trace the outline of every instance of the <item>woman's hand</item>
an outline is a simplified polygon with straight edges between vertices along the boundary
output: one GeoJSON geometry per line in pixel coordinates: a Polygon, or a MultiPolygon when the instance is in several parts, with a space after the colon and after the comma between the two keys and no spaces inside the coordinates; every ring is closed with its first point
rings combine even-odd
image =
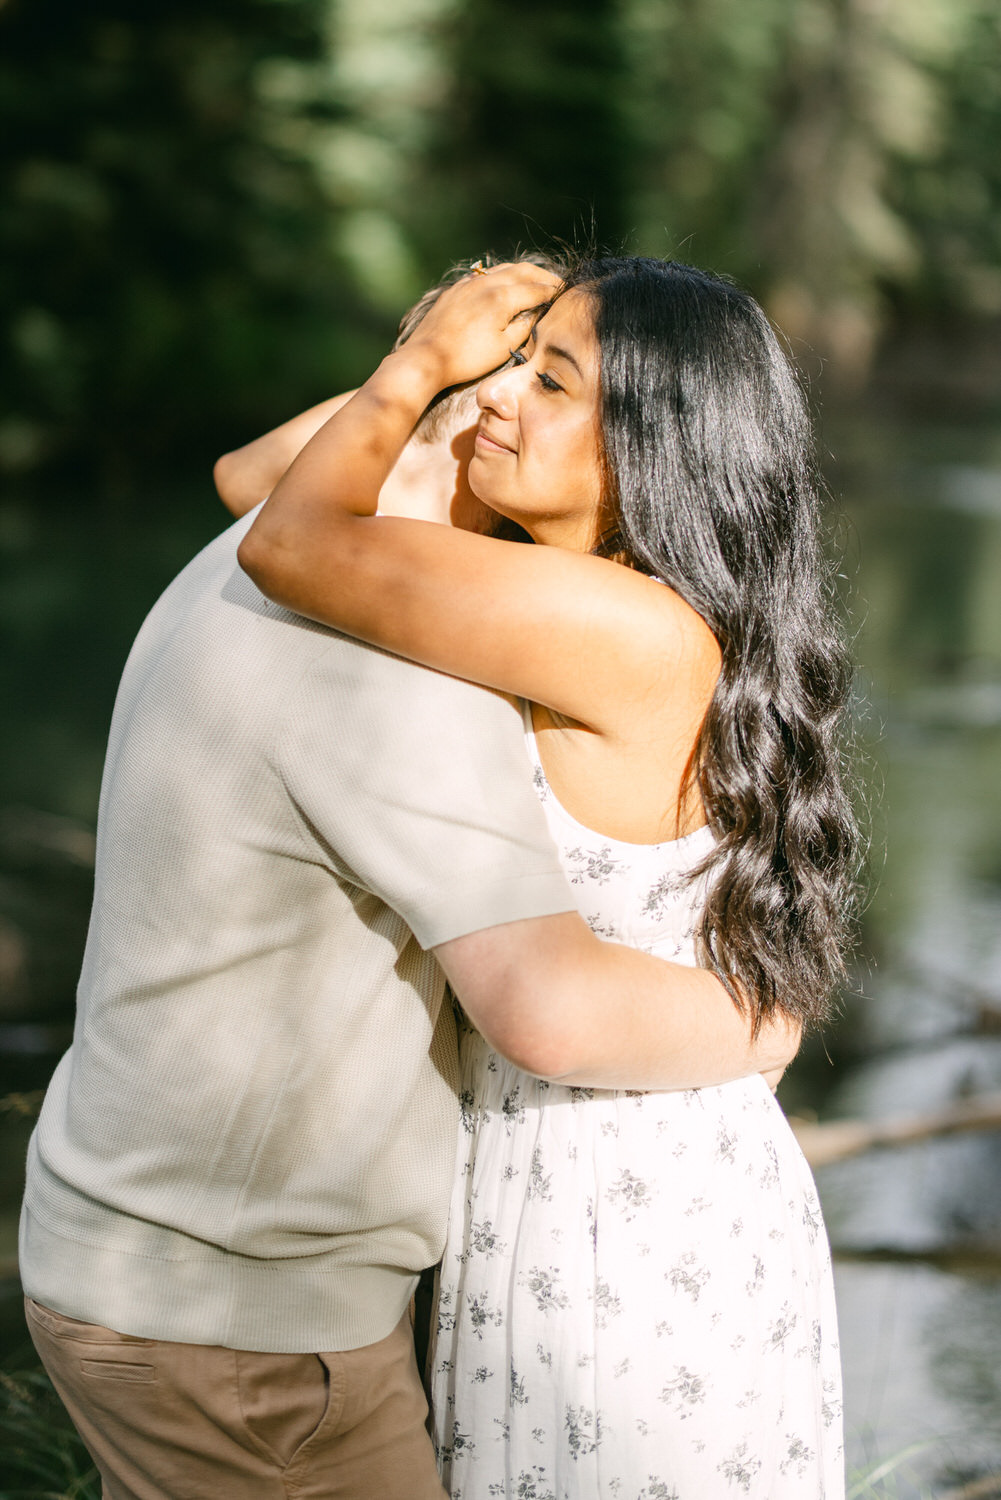
{"type": "Polygon", "coordinates": [[[404,345],[390,357],[394,362],[416,370],[438,390],[475,381],[506,362],[513,348],[520,347],[528,333],[527,322],[519,323],[552,299],[561,284],[557,276],[533,264],[503,264],[484,271],[474,271],[445,291],[404,345]]]}

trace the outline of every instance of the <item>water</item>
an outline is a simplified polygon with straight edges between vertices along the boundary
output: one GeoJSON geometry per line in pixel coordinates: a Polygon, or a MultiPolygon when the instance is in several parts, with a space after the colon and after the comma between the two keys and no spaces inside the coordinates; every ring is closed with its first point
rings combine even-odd
{"type": "MultiPolygon", "coordinates": [[[[864,730],[872,765],[875,894],[864,924],[868,965],[860,975],[862,992],[831,1041],[839,1066],[823,1105],[826,1117],[865,1118],[921,1114],[965,1096],[1001,1089],[1001,453],[984,433],[895,433],[868,429],[845,435],[847,462],[840,482],[851,524],[845,555],[858,565],[853,611],[859,624],[860,686],[870,705],[864,730]]],[[[1001,1473],[1001,1141],[995,1132],[940,1138],[831,1165],[816,1173],[836,1256],[845,1363],[849,1469],[858,1472],[897,1459],[880,1492],[907,1500],[925,1494],[1001,1494],[985,1477],[1001,1473]]]]}
{"type": "MultiPolygon", "coordinates": [[[[839,459],[829,477],[850,518],[842,539],[858,645],[873,807],[875,895],[866,915],[860,989],[839,1026],[807,1050],[782,1089],[787,1108],[849,1118],[920,1113],[955,1098],[1001,1087],[1001,441],[986,431],[903,430],[858,422],[826,437],[839,459]]],[[[222,522],[206,487],[151,497],[142,517],[63,510],[45,519],[12,507],[0,512],[0,564],[9,575],[0,596],[0,621],[13,639],[0,679],[9,722],[0,747],[0,1051],[0,1095],[41,1089],[66,1038],[89,899],[90,836],[104,740],[115,684],[132,635],[161,585],[222,522]]],[[[844,1348],[850,1469],[887,1471],[865,1494],[897,1498],[1001,1495],[980,1481],[1001,1469],[1001,1148],[997,1132],[938,1139],[833,1165],[817,1173],[836,1255],[844,1348]]],[[[19,1177],[29,1118],[15,1108],[0,1117],[0,1334],[10,1347],[23,1340],[13,1259],[19,1177]]]]}
{"type": "MultiPolygon", "coordinates": [[[[999,1453],[998,1411],[1001,1395],[997,1353],[1001,1343],[1001,1305],[997,1275],[945,1269],[928,1264],[862,1263],[841,1259],[836,1267],[848,1412],[849,1473],[872,1474],[884,1466],[890,1471],[876,1494],[907,1499],[927,1494],[943,1497],[998,1471],[999,1453]]],[[[990,1500],[999,1490],[986,1488],[974,1491],[990,1500]]]]}

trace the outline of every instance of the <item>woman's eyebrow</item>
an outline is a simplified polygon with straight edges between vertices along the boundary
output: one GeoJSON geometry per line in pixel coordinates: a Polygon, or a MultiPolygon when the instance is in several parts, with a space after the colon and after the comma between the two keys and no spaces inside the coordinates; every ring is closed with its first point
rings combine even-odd
{"type": "Polygon", "coordinates": [[[583,373],[578,363],[574,357],[570,352],[548,342],[543,348],[543,352],[546,357],[562,359],[569,363],[578,374],[583,378],[583,373]]]}
{"type": "MultiPolygon", "coordinates": [[[[582,379],[584,378],[581,368],[574,356],[569,351],[548,342],[542,348],[543,356],[549,358],[559,358],[568,362],[582,379]]],[[[537,345],[538,341],[536,328],[532,328],[528,342],[537,345]]]]}

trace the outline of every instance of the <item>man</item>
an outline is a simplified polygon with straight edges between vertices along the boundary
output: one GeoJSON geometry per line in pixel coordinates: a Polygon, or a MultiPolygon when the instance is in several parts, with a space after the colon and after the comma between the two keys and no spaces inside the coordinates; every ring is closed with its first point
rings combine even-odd
{"type": "MultiPolygon", "coordinates": [[[[456,1053],[438,953],[472,1016],[517,1064],[541,1074],[575,1071],[586,1081],[593,1060],[566,1054],[561,1029],[568,1012],[593,1011],[599,1050],[614,994],[639,1032],[656,1016],[657,1041],[645,1061],[665,1087],[712,1082],[785,1063],[795,1046],[794,1028],[776,1024],[753,1041],[717,979],[596,940],[576,914],[531,787],[517,711],[493,695],[358,644],[270,605],[236,566],[244,519],[206,548],[170,586],[143,626],[125,670],[114,715],[101,800],[95,894],[73,1048],[57,1068],[30,1148],[21,1262],[32,1337],[97,1463],[110,1500],[214,1500],[349,1497],[353,1500],[440,1500],[407,1314],[417,1274],[440,1254],[454,1152],[456,1053]]],[[[407,450],[385,503],[406,503],[406,489],[443,519],[461,481],[462,435],[447,429],[407,450]]],[[[528,267],[512,279],[511,314],[545,300],[554,278],[528,267]]]]}

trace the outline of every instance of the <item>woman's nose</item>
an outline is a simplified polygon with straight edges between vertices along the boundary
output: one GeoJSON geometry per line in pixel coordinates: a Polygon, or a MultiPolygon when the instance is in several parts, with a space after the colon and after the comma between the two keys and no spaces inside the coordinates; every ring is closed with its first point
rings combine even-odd
{"type": "Polygon", "coordinates": [[[516,367],[507,365],[482,380],[477,388],[476,395],[477,403],[481,410],[491,410],[504,419],[515,416],[516,400],[513,377],[517,374],[516,367]]]}

